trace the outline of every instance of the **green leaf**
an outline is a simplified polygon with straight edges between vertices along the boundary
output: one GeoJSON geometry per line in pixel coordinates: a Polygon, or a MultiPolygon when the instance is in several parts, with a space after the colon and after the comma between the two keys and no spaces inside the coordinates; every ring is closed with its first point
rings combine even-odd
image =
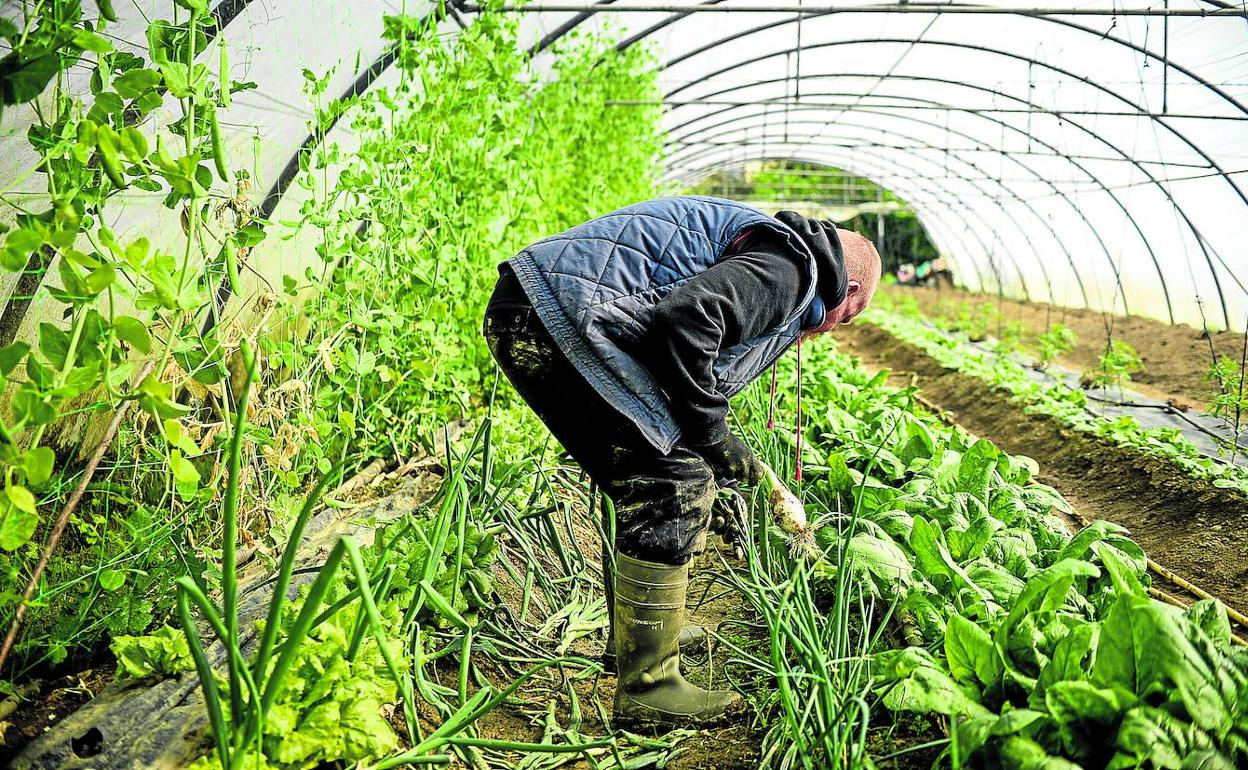
{"type": "Polygon", "coordinates": [[[63,369],[66,364],[66,358],[69,352],[70,342],[70,335],[53,324],[44,322],[40,324],[38,332],[40,352],[55,369],[63,369]]]}
{"type": "Polygon", "coordinates": [[[989,441],[980,438],[963,456],[958,469],[958,491],[970,493],[986,503],[989,499],[989,486],[1001,452],[989,441]]]}
{"type": "Polygon", "coordinates": [[[170,466],[174,476],[176,489],[183,500],[191,500],[199,489],[200,473],[191,462],[184,457],[182,451],[176,448],[170,450],[170,466]]]}
{"type": "Polygon", "coordinates": [[[133,99],[157,87],[161,81],[161,77],[159,73],[153,70],[142,68],[137,68],[126,71],[114,79],[113,86],[121,97],[127,99],[133,99]]]}
{"type": "Polygon", "coordinates": [[[27,59],[20,50],[15,50],[0,59],[0,103],[7,105],[18,104],[31,101],[40,95],[59,70],[59,62],[57,54],[51,53],[27,59]]]}
{"type": "MultiPolygon", "coordinates": [[[[55,418],[55,410],[44,401],[42,396],[37,389],[28,384],[20,388],[13,396],[11,406],[15,419],[27,426],[47,424],[55,418]]],[[[27,359],[29,364],[32,359],[27,359]]]]}
{"type": "Polygon", "coordinates": [[[25,474],[27,483],[33,486],[40,486],[50,479],[55,461],[55,455],[52,449],[46,446],[40,446],[22,453],[22,468],[25,474]]]}
{"type": "Polygon", "coordinates": [[[1248,687],[1242,676],[1232,678],[1230,671],[1209,660],[1189,639],[1183,626],[1192,627],[1189,621],[1176,609],[1139,596],[1123,595],[1113,604],[1103,625],[1098,652],[1092,673],[1092,681],[1103,686],[1118,685],[1146,700],[1169,698],[1181,703],[1194,723],[1205,730],[1220,736],[1230,730],[1238,709],[1240,686],[1248,687]]]}
{"type": "Polygon", "coordinates": [[[172,384],[159,380],[154,373],[148,375],[140,384],[138,390],[140,394],[139,401],[140,405],[150,413],[159,418],[176,418],[189,413],[190,408],[177,403],[172,400],[172,384]]]}
{"type": "Polygon", "coordinates": [[[106,569],[101,571],[98,578],[100,586],[105,592],[112,592],[117,590],[124,584],[126,575],[125,571],[114,569],[106,569]]]}
{"type": "Polygon", "coordinates": [[[199,447],[190,436],[186,434],[181,423],[173,419],[165,419],[162,423],[162,428],[166,439],[172,447],[179,449],[187,455],[197,455],[201,452],[199,447]]]}
{"type": "Polygon", "coordinates": [[[1083,770],[1080,766],[1064,759],[1049,755],[1042,746],[1029,738],[1018,736],[1011,736],[1002,743],[998,762],[993,766],[1021,770],[1083,770]]]}
{"type": "Polygon", "coordinates": [[[1034,706],[1039,706],[1047,688],[1059,682],[1083,680],[1089,676],[1091,663],[1097,648],[1100,626],[1095,623],[1085,623],[1076,626],[1062,639],[1056,644],[1050,660],[1041,672],[1037,685],[1029,697],[1029,702],[1034,706]]]}
{"type": "Polygon", "coordinates": [[[129,344],[135,349],[144,354],[150,354],[152,337],[143,322],[136,318],[125,315],[119,315],[114,317],[112,324],[114,332],[119,339],[129,344]]]}
{"type": "Polygon", "coordinates": [[[32,512],[26,511],[12,505],[6,497],[0,499],[0,548],[13,552],[28,542],[33,535],[39,522],[38,516],[32,512]]]}
{"type": "Polygon", "coordinates": [[[9,271],[21,271],[25,269],[32,253],[43,246],[45,239],[41,233],[31,228],[23,227],[13,230],[8,234],[3,252],[0,252],[0,264],[9,271]]]}
{"type": "Polygon", "coordinates": [[[1121,688],[1098,688],[1085,680],[1054,683],[1045,693],[1045,705],[1058,727],[1058,732],[1066,755],[1078,759],[1088,759],[1098,747],[1102,746],[1106,735],[1111,733],[1124,711],[1136,703],[1135,697],[1121,688]]]}
{"type": "Polygon", "coordinates": [[[1146,706],[1140,706],[1129,711],[1122,720],[1116,735],[1116,747],[1141,764],[1147,763],[1152,767],[1176,770],[1195,768],[1202,770],[1234,770],[1236,764],[1232,759],[1216,749],[1210,736],[1190,724],[1184,723],[1162,709],[1146,706]]]}
{"type": "Polygon", "coordinates": [[[23,486],[14,484],[10,484],[6,489],[6,496],[10,504],[17,509],[32,514],[36,514],[36,499],[29,489],[23,486]]]}
{"type": "Polygon", "coordinates": [[[990,635],[967,618],[960,615],[953,615],[946,626],[945,652],[950,670],[955,679],[966,681],[977,680],[986,687],[992,687],[1000,682],[1003,672],[1003,665],[1000,654],[990,635]]]}
{"type": "Polygon", "coordinates": [[[903,679],[888,688],[883,700],[885,706],[894,711],[910,711],[920,713],[939,713],[947,716],[972,717],[986,716],[989,712],[955,683],[948,675],[936,668],[928,666],[919,668],[903,679]]]}
{"type": "Polygon", "coordinates": [[[73,36],[73,44],[80,49],[98,54],[105,54],[113,50],[113,47],[109,41],[103,37],[95,33],[88,30],[79,28],[74,31],[73,36]]]}
{"type": "Polygon", "coordinates": [[[1118,549],[1104,541],[1093,542],[1091,547],[1100,559],[1110,576],[1115,589],[1119,595],[1130,594],[1141,596],[1147,596],[1147,589],[1142,581],[1146,571],[1144,565],[1133,565],[1128,560],[1118,549]]]}
{"type": "Polygon", "coordinates": [[[1232,639],[1231,628],[1225,606],[1218,599],[1205,599],[1194,603],[1185,612],[1186,618],[1198,627],[1217,645],[1230,646],[1232,639]]]}
{"type": "Polygon", "coordinates": [[[30,349],[29,345],[23,342],[15,342],[0,349],[0,372],[6,376],[10,374],[13,370],[22,360],[26,356],[30,349]]]}
{"type": "Polygon", "coordinates": [[[141,636],[129,636],[123,635],[115,637],[110,646],[117,663],[117,679],[140,678],[156,675],[167,676],[195,669],[184,631],[165,625],[152,634],[141,636]]]}
{"type": "Polygon", "coordinates": [[[174,0],[175,4],[189,11],[198,16],[206,15],[209,13],[208,4],[208,0],[174,0]]]}

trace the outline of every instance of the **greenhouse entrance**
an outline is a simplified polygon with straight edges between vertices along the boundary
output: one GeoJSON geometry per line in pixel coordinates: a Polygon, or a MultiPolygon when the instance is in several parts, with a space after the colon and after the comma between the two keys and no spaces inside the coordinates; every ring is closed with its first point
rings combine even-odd
{"type": "Polygon", "coordinates": [[[21,770],[308,770],[442,766],[490,770],[1226,769],[1248,767],[1248,9],[1222,0],[955,3],[720,0],[404,0],[12,0],[0,6],[0,763],[21,770]]]}

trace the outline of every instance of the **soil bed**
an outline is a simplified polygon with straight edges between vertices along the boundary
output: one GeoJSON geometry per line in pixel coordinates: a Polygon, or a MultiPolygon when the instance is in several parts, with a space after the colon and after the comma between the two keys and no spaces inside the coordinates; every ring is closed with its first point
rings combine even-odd
{"type": "Polygon", "coordinates": [[[892,369],[900,384],[918,384],[924,396],[972,433],[991,440],[1010,453],[1033,457],[1040,465],[1042,481],[1056,487],[1083,516],[1110,520],[1128,528],[1147,553],[1158,562],[1208,591],[1241,612],[1248,610],[1248,563],[1243,558],[1243,534],[1248,528],[1248,502],[1242,495],[1187,476],[1165,461],[1073,430],[1046,416],[1027,414],[1005,394],[976,379],[944,368],[921,350],[867,324],[857,324],[838,332],[837,341],[847,353],[860,357],[868,367],[892,369]]]}
{"type": "Polygon", "coordinates": [[[1110,316],[1100,313],[1002,298],[959,289],[892,286],[884,290],[893,298],[914,297],[925,314],[948,319],[956,316],[960,303],[978,304],[989,303],[998,310],[1001,322],[1019,322],[1031,338],[1060,322],[1071,328],[1078,336],[1075,350],[1057,360],[1070,368],[1082,371],[1095,366],[1104,351],[1107,337],[1107,320],[1111,324],[1114,338],[1127,342],[1138,350],[1146,369],[1133,376],[1131,387],[1151,397],[1163,400],[1175,399],[1176,405],[1203,410],[1217,393],[1216,386],[1203,378],[1212,361],[1210,349],[1239,361],[1242,352],[1243,334],[1234,332],[1213,332],[1208,335],[1198,329],[1182,324],[1174,325],[1136,316],[1110,316]]]}

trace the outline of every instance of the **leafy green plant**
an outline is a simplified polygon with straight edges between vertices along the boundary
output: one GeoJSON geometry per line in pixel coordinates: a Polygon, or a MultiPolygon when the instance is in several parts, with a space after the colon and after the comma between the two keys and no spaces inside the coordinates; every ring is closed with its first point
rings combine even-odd
{"type": "Polygon", "coordinates": [[[956,315],[950,323],[952,329],[966,334],[967,338],[974,342],[981,342],[987,339],[991,331],[994,327],[997,313],[996,308],[989,302],[974,302],[962,301],[957,304],[956,315]]]}
{"type": "MultiPolygon", "coordinates": [[[[911,389],[888,388],[885,373],[870,375],[846,357],[814,345],[806,354],[822,375],[804,394],[827,419],[813,428],[804,499],[830,513],[820,517],[819,543],[828,557],[814,566],[831,578],[819,587],[835,593],[841,576],[852,575],[853,585],[895,605],[912,645],[890,650],[868,647],[847,656],[850,661],[874,648],[869,670],[875,703],[893,711],[939,714],[952,721],[945,757],[954,767],[1177,768],[1195,756],[1211,767],[1238,767],[1248,758],[1243,693],[1248,682],[1243,656],[1233,648],[1225,610],[1213,602],[1199,602],[1185,612],[1149,599],[1146,555],[1122,528],[1102,520],[1072,535],[1051,512],[1068,508],[1059,494],[1034,480],[1035,462],[1004,454],[987,441],[973,440],[915,407],[911,389]]],[[[819,606],[836,607],[831,594],[819,606]]],[[[833,614],[828,624],[846,625],[833,614]]],[[[774,667],[786,671],[784,657],[774,667]]]]}
{"type": "Polygon", "coordinates": [[[150,634],[140,636],[126,635],[115,636],[109,647],[117,662],[117,678],[141,678],[151,676],[167,676],[194,669],[194,665],[186,639],[181,631],[164,624],[160,629],[150,634]]]}
{"type": "Polygon", "coordinates": [[[1045,369],[1058,358],[1073,351],[1077,340],[1077,335],[1071,328],[1061,323],[1055,323],[1048,330],[1036,336],[1036,343],[1039,351],[1037,364],[1040,369],[1045,369]]]}
{"type": "Polygon", "coordinates": [[[1108,341],[1106,349],[1099,358],[1097,365],[1084,373],[1082,381],[1086,388],[1121,388],[1130,382],[1132,376],[1143,370],[1143,363],[1134,347],[1124,341],[1114,339],[1108,341]]]}
{"type": "Polygon", "coordinates": [[[116,18],[110,3],[99,2],[100,20],[87,20],[78,1],[36,2],[25,1],[20,22],[4,19],[0,31],[14,48],[5,58],[0,93],[6,104],[30,101],[36,121],[27,134],[38,161],[19,179],[42,178],[47,193],[17,202],[3,198],[17,213],[0,249],[0,266],[40,290],[30,300],[61,305],[64,323],[41,323],[35,340],[12,342],[0,352],[0,371],[9,393],[9,414],[0,415],[0,465],[5,475],[5,493],[0,499],[0,549],[7,551],[0,614],[7,614],[36,560],[45,510],[63,500],[75,469],[61,466],[48,437],[82,435],[88,422],[120,405],[138,357],[154,357],[158,366],[133,388],[143,412],[138,422],[155,427],[158,440],[135,439],[123,429],[121,443],[149,456],[132,455],[119,465],[130,469],[132,494],[120,512],[116,500],[83,512],[76,524],[98,540],[91,554],[69,554],[67,569],[51,565],[36,603],[62,610],[75,594],[84,610],[53,619],[38,606],[31,614],[30,631],[14,651],[23,668],[41,661],[59,663],[74,646],[89,646],[105,628],[132,633],[151,622],[156,603],[142,595],[168,597],[175,562],[198,557],[166,558],[177,547],[172,530],[147,525],[148,507],[180,510],[193,530],[214,490],[199,483],[220,447],[212,443],[201,446],[188,425],[228,420],[230,404],[219,397],[228,349],[216,334],[201,335],[199,320],[216,310],[210,290],[225,272],[224,265],[197,258],[218,246],[226,256],[240,228],[252,243],[264,236],[260,224],[244,222],[236,198],[246,173],[231,176],[225,166],[216,108],[229,102],[231,92],[251,87],[193,62],[208,44],[204,30],[215,22],[203,1],[172,3],[173,20],[153,18],[147,26],[148,60],[113,47],[107,28],[116,18]],[[119,209],[119,195],[132,188],[165,194],[164,203],[186,236],[179,243],[153,244],[144,236],[122,241],[108,225],[119,209]],[[90,98],[70,91],[69,67],[89,69],[90,98]],[[80,558],[97,578],[88,584],[104,601],[84,600],[80,558]],[[166,125],[155,125],[168,94],[180,115],[166,125]],[[206,386],[218,388],[216,398],[203,398],[206,386]]]}
{"type": "Polygon", "coordinates": [[[1204,377],[1204,381],[1212,383],[1218,387],[1219,393],[1210,402],[1209,407],[1210,413],[1228,420],[1238,426],[1242,417],[1248,410],[1248,392],[1244,390],[1245,370],[1241,363],[1226,355],[1222,355],[1210,366],[1204,377]]]}
{"type": "Polygon", "coordinates": [[[1090,409],[1087,392],[1058,382],[1045,385],[1033,381],[1018,363],[962,343],[951,328],[890,312],[887,297],[864,313],[863,320],[876,325],[893,335],[920,348],[943,365],[979,379],[1009,394],[1012,400],[1024,406],[1027,411],[1047,415],[1074,429],[1096,435],[1117,445],[1129,447],[1164,459],[1194,477],[1211,480],[1214,485],[1248,493],[1248,474],[1242,467],[1209,457],[1177,430],[1166,428],[1145,428],[1129,415],[1110,420],[1090,409]]]}
{"type": "Polygon", "coordinates": [[[1024,333],[1024,329],[1021,323],[1012,321],[1001,324],[997,331],[997,341],[996,348],[998,352],[1005,354],[1016,353],[1021,349],[1024,333]]]}

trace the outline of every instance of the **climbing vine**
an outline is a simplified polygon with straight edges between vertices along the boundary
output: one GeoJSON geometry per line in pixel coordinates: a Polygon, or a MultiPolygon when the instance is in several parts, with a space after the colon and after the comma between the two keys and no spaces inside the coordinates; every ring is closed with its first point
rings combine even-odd
{"type": "Polygon", "coordinates": [[[247,545],[280,544],[286,510],[312,474],[320,477],[341,459],[345,473],[375,456],[407,455],[445,420],[477,410],[493,383],[478,321],[498,263],[532,240],[653,193],[658,107],[616,109],[616,103],[656,102],[650,54],[640,46],[620,53],[608,38],[586,37],[567,43],[539,70],[518,44],[515,20],[487,12],[458,37],[440,35],[437,18],[387,17],[384,28],[401,76],[395,86],[340,100],[327,91],[331,73],[304,72],[314,136],[328,140],[330,125],[349,128],[350,146],[325,140],[301,152],[298,184],[312,193],[297,218],[273,223],[256,217],[252,201],[255,172],[226,157],[220,117],[236,93],[256,86],[231,78],[228,47],[205,0],[173,0],[147,24],[146,51],[118,49],[109,4],[71,0],[25,0],[15,18],[0,20],[0,33],[13,49],[0,60],[3,121],[29,118],[29,166],[0,197],[0,264],[14,288],[0,321],[0,473],[0,634],[23,604],[29,613],[1,680],[94,646],[102,636],[140,633],[172,613],[173,581],[190,574],[211,589],[220,579],[220,505],[225,445],[243,376],[239,347],[247,339],[261,350],[241,481],[249,489],[239,522],[247,545]],[[312,265],[236,309],[221,303],[248,278],[248,254],[259,242],[309,230],[322,234],[312,265]],[[66,516],[63,545],[50,537],[108,416],[130,401],[135,405],[83,502],[66,516]],[[157,200],[170,227],[140,230],[126,224],[136,205],[150,218],[157,200]],[[42,574],[35,567],[44,551],[53,554],[42,574]]]}

